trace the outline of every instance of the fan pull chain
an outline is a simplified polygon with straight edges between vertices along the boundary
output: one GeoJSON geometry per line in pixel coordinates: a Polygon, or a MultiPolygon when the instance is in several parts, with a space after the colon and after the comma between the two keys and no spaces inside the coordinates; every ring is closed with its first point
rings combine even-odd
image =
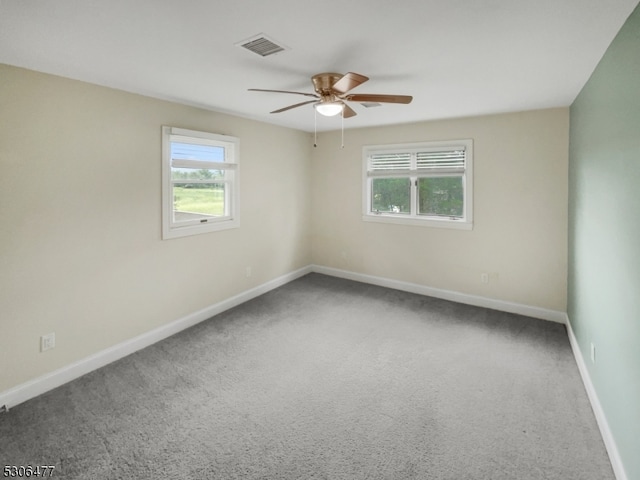
{"type": "Polygon", "coordinates": [[[344,149],[344,109],[341,116],[341,129],[342,133],[341,148],[344,149]]]}
{"type": "Polygon", "coordinates": [[[317,147],[317,112],[315,108],[314,109],[314,148],[317,147]]]}

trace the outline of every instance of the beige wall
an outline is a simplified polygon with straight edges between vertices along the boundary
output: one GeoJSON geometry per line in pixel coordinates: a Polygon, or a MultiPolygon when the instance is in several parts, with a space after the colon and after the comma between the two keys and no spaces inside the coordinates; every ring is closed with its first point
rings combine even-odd
{"type": "Polygon", "coordinates": [[[0,65],[0,392],[211,305],[311,263],[310,248],[310,144],[309,134],[21,69],[0,65]],[[240,138],[241,172],[241,228],[165,241],[161,241],[161,125],[168,125],[236,136],[240,138]],[[40,354],[39,336],[55,331],[57,348],[40,354]],[[253,276],[245,277],[245,267],[252,267],[253,276]]]}
{"type": "Polygon", "coordinates": [[[84,358],[312,263],[449,290],[560,311],[566,309],[568,108],[346,131],[344,149],[340,149],[340,132],[322,133],[316,150],[305,133],[12,67],[0,65],[0,374],[0,392],[84,358]],[[454,139],[473,138],[475,151],[474,206],[475,228],[471,231],[416,227],[362,222],[362,145],[454,139]],[[241,228],[161,241],[161,128],[162,124],[240,137],[241,171],[241,228]],[[55,331],[57,348],[40,354],[39,336],[55,331]],[[482,271],[492,274],[488,286],[479,282],[482,271]],[[253,276],[246,278],[245,267],[252,267],[253,276]]]}
{"type": "Polygon", "coordinates": [[[320,135],[317,148],[312,153],[312,210],[313,222],[312,251],[315,264],[447,290],[564,312],[566,308],[567,250],[567,195],[569,109],[563,108],[546,110],[345,131],[345,149],[340,149],[340,131],[320,135]],[[470,231],[362,222],[362,145],[368,145],[457,139],[470,138],[474,141],[474,229],[470,231]],[[484,285],[479,279],[482,272],[490,273],[490,282],[484,285]]]}

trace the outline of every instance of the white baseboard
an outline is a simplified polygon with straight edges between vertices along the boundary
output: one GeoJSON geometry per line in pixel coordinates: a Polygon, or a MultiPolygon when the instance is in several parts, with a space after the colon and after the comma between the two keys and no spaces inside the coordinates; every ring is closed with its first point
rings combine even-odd
{"type": "Polygon", "coordinates": [[[133,338],[118,344],[59,369],[0,393],[0,406],[8,409],[95,370],[197,324],[227,310],[292,281],[311,272],[312,267],[308,266],[279,277],[239,294],[133,338]]]}
{"type": "Polygon", "coordinates": [[[618,448],[601,405],[594,386],[592,382],[581,350],[572,328],[570,320],[567,314],[565,321],[572,350],[583,382],[590,402],[613,469],[617,480],[628,480],[618,448]]]}
{"type": "Polygon", "coordinates": [[[439,289],[417,284],[338,269],[316,265],[312,265],[311,270],[315,272],[342,278],[404,291],[438,298],[471,305],[494,309],[564,324],[566,319],[566,313],[558,311],[520,304],[447,290],[439,289]]]}

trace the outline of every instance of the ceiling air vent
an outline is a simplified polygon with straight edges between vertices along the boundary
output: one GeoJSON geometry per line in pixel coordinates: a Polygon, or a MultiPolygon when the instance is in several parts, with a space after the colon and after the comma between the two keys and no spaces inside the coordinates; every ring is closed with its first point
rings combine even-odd
{"type": "Polygon", "coordinates": [[[285,50],[287,47],[277,43],[272,39],[263,34],[259,34],[246,40],[236,43],[236,45],[244,48],[263,57],[265,57],[285,50]]]}
{"type": "Polygon", "coordinates": [[[361,102],[361,105],[367,108],[370,108],[377,107],[381,106],[381,103],[373,102],[361,102]]]}

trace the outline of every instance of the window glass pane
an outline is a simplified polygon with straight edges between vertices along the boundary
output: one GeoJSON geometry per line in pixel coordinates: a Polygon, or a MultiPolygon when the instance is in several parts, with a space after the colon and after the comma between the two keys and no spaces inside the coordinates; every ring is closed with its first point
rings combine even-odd
{"type": "Polygon", "coordinates": [[[224,179],[225,171],[226,170],[205,169],[179,168],[173,167],[171,169],[171,180],[209,180],[224,179]]]}
{"type": "Polygon", "coordinates": [[[436,177],[422,178],[418,179],[418,215],[456,217],[461,218],[463,215],[463,202],[464,196],[462,176],[454,176],[450,177],[436,177]]]}
{"type": "Polygon", "coordinates": [[[179,222],[223,216],[225,215],[226,207],[225,183],[208,183],[204,184],[180,183],[176,183],[173,187],[173,193],[174,205],[173,212],[174,222],[179,222]]]}
{"type": "Polygon", "coordinates": [[[206,161],[225,162],[225,148],[218,146],[201,145],[171,141],[171,158],[178,160],[195,160],[206,161]]]}
{"type": "Polygon", "coordinates": [[[375,213],[393,213],[410,214],[410,200],[411,196],[410,189],[410,182],[409,178],[374,178],[372,181],[372,200],[371,211],[375,213]]]}

